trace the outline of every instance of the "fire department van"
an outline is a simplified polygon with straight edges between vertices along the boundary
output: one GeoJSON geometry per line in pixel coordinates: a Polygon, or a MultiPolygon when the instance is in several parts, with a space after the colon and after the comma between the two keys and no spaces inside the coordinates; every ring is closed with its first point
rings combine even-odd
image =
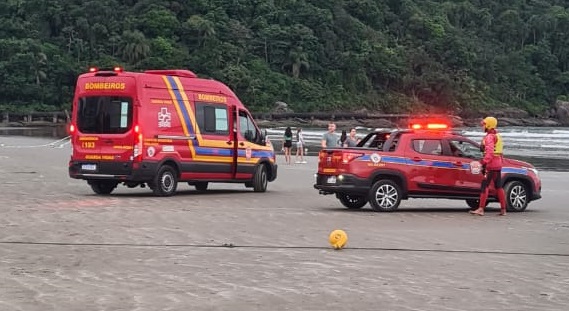
{"type": "Polygon", "coordinates": [[[78,77],[72,111],[72,119],[69,129],[72,145],[72,154],[69,163],[69,174],[71,178],[86,180],[96,194],[110,194],[120,183],[129,187],[148,186],[157,196],[169,196],[175,193],[179,182],[185,182],[204,192],[210,182],[241,183],[257,192],[266,192],[267,183],[277,178],[277,167],[273,147],[256,125],[250,113],[233,92],[224,84],[214,80],[198,78],[193,72],[186,70],[150,70],[143,72],[126,72],[117,67],[112,70],[98,70],[93,68],[78,77]]]}

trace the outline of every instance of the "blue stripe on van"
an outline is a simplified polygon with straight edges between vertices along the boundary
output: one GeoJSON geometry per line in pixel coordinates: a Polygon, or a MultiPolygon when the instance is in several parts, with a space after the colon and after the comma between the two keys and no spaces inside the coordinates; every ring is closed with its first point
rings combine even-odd
{"type": "MultiPolygon", "coordinates": [[[[233,156],[233,149],[218,148],[206,147],[202,147],[196,146],[195,151],[197,155],[220,156],[233,156]]],[[[252,150],[251,157],[256,158],[272,158],[272,152],[259,150],[259,151],[252,150]]],[[[246,151],[241,149],[242,150],[238,150],[238,157],[246,157],[246,151]]]]}
{"type": "MultiPolygon", "coordinates": [[[[183,115],[186,126],[190,135],[195,135],[195,131],[194,131],[190,117],[183,100],[177,85],[172,76],[167,76],[167,78],[174,93],[176,97],[178,106],[183,115]]],[[[197,146],[198,142],[196,139],[195,143],[197,146]]]]}
{"type": "Polygon", "coordinates": [[[206,147],[202,147],[196,146],[195,149],[196,154],[199,155],[221,156],[232,156],[233,152],[233,150],[231,149],[217,148],[206,147]]]}

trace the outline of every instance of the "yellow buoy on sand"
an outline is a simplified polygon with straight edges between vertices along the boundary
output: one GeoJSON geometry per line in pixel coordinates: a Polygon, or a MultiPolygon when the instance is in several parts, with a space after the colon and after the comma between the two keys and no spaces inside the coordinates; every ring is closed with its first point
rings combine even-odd
{"type": "Polygon", "coordinates": [[[329,236],[329,242],[334,249],[338,250],[344,248],[347,243],[348,239],[346,232],[338,229],[331,232],[329,236]]]}

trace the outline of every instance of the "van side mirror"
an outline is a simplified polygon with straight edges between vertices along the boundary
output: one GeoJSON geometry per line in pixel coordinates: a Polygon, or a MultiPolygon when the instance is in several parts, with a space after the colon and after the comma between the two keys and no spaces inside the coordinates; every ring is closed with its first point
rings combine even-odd
{"type": "Polygon", "coordinates": [[[262,145],[266,145],[267,130],[266,129],[262,131],[259,135],[259,144],[262,145]]]}

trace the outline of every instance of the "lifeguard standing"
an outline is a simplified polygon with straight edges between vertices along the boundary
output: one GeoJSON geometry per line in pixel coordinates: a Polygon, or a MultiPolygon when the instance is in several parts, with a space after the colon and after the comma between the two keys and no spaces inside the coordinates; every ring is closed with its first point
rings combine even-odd
{"type": "Polygon", "coordinates": [[[486,117],[481,123],[486,134],[482,141],[481,148],[484,154],[481,162],[483,169],[484,178],[481,185],[481,192],[479,200],[479,208],[470,212],[472,214],[482,216],[484,215],[484,211],[489,193],[489,186],[491,182],[493,182],[500,205],[501,208],[499,216],[506,216],[506,202],[502,182],[501,173],[503,158],[503,143],[502,139],[496,130],[497,124],[497,119],[493,117],[486,117]]]}

